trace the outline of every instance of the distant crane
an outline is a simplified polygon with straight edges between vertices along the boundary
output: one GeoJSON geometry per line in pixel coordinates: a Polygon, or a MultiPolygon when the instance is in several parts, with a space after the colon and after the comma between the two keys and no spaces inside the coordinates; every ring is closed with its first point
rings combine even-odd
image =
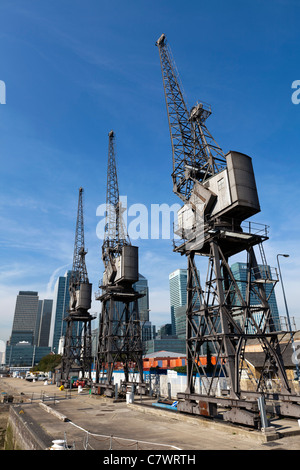
{"type": "Polygon", "coordinates": [[[143,376],[141,325],[139,317],[138,299],[144,295],[134,290],[133,284],[138,281],[138,247],[132,246],[124,224],[120,200],[116,165],[115,136],[114,132],[110,130],[109,134],[107,180],[106,211],[106,221],[104,238],[102,248],[102,258],[104,265],[103,279],[100,285],[101,291],[96,298],[102,302],[102,308],[99,325],[99,331],[98,348],[96,364],[96,384],[93,389],[95,393],[102,392],[109,396],[113,396],[114,392],[113,379],[113,372],[116,367],[123,367],[124,373],[123,390],[128,386],[137,387],[139,393],[145,393],[145,386],[143,376]]]}
{"type": "Polygon", "coordinates": [[[178,211],[178,224],[174,230],[181,240],[175,244],[174,251],[187,256],[187,306],[186,315],[187,385],[185,393],[178,394],[178,410],[217,417],[221,403],[223,419],[256,427],[260,426],[259,401],[264,394],[273,402],[281,391],[280,414],[300,417],[299,396],[293,395],[285,370],[277,329],[272,317],[269,299],[278,279],[277,272],[267,266],[262,243],[269,238],[267,227],[244,220],[260,212],[260,208],[251,158],[241,153],[230,151],[225,155],[206,127],[206,121],[212,109],[204,103],[198,103],[189,111],[181,89],[179,76],[164,34],[156,42],[159,52],[172,148],[173,160],[172,180],[174,193],[178,195],[185,205],[178,211]],[[259,378],[253,376],[246,359],[246,350],[249,340],[256,340],[260,346],[263,357],[261,374],[259,378]],[[237,282],[229,265],[229,258],[244,251],[247,257],[245,279],[237,282]],[[195,255],[208,257],[208,267],[205,285],[201,284],[195,262],[195,255]],[[208,350],[214,355],[216,362],[210,375],[200,359],[208,350]],[[245,375],[251,380],[252,392],[242,389],[242,379],[245,375]],[[258,265],[254,251],[255,246],[259,247],[262,258],[262,265],[258,265]],[[196,371],[203,379],[199,387],[196,371]],[[269,288],[267,295],[266,284],[269,288]]]}
{"type": "Polygon", "coordinates": [[[94,318],[88,311],[91,307],[91,300],[92,284],[89,282],[85,260],[86,253],[84,241],[83,193],[85,191],[80,187],[79,192],[77,216],[72,270],[69,281],[69,292],[70,298],[68,316],[64,319],[67,324],[64,343],[61,372],[62,383],[66,386],[70,386],[71,382],[71,373],[75,376],[81,375],[82,379],[86,379],[90,385],[92,380],[91,373],[92,359],[92,345],[91,322],[94,318]]]}

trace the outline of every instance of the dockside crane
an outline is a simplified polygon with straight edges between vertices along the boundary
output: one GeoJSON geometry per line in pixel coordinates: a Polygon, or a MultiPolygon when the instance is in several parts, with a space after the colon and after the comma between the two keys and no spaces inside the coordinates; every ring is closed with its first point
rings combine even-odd
{"type": "Polygon", "coordinates": [[[94,318],[89,312],[91,305],[92,284],[89,282],[85,259],[87,252],[85,248],[84,232],[83,196],[84,190],[80,186],[79,191],[75,237],[72,269],[69,280],[69,298],[70,296],[68,315],[64,320],[67,324],[64,342],[61,371],[61,382],[66,386],[71,386],[71,376],[80,376],[86,383],[90,385],[92,381],[91,373],[92,361],[92,342],[91,323],[94,318]]]}
{"type": "Polygon", "coordinates": [[[280,414],[300,417],[299,396],[294,393],[288,380],[279,343],[279,327],[273,318],[269,300],[278,279],[277,271],[267,265],[262,242],[268,239],[268,227],[246,220],[260,212],[259,201],[251,158],[243,153],[231,151],[225,154],[209,132],[206,122],[211,113],[211,107],[205,103],[199,102],[189,110],[185,100],[179,77],[166,37],[163,33],[156,43],[159,52],[164,90],[172,148],[173,164],[172,177],[174,193],[185,203],[178,212],[178,223],[174,230],[180,241],[176,241],[174,251],[187,256],[187,299],[186,322],[187,384],[185,393],[178,394],[178,410],[190,413],[217,416],[221,405],[223,419],[256,427],[261,425],[260,416],[263,400],[267,399],[273,403],[280,395],[280,414]],[[260,377],[255,377],[246,359],[246,348],[251,340],[256,340],[264,357],[260,377]],[[245,277],[238,282],[231,269],[228,259],[239,253],[246,254],[245,277]],[[196,255],[208,257],[208,266],[205,284],[201,283],[195,260],[196,255]],[[211,375],[202,364],[201,356],[209,349],[216,360],[211,375]],[[247,375],[252,390],[243,390],[243,379],[247,375]],[[254,247],[258,247],[262,257],[262,264],[258,264],[254,247]],[[200,387],[195,370],[202,378],[200,387]]]}
{"type": "Polygon", "coordinates": [[[96,297],[102,304],[99,326],[99,331],[96,367],[96,382],[93,388],[94,393],[102,393],[112,397],[115,393],[113,382],[113,372],[116,367],[122,367],[124,371],[124,380],[121,387],[125,392],[127,386],[134,387],[138,393],[145,393],[145,386],[143,376],[142,344],[141,325],[139,317],[138,299],[144,296],[134,289],[133,284],[138,281],[138,247],[132,245],[123,220],[123,209],[120,200],[116,162],[115,133],[111,130],[108,135],[109,139],[108,146],[107,184],[106,205],[106,220],[104,238],[102,246],[102,258],[104,266],[103,278],[99,286],[101,290],[96,297]]]}

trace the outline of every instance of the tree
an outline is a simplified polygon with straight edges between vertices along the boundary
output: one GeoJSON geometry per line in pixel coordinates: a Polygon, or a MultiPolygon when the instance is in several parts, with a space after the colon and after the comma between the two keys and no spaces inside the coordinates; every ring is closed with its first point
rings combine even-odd
{"type": "Polygon", "coordinates": [[[57,354],[49,354],[45,356],[44,356],[37,365],[32,368],[32,371],[53,372],[54,372],[56,367],[60,364],[61,360],[61,355],[57,354]]]}
{"type": "Polygon", "coordinates": [[[186,374],[187,368],[186,366],[178,366],[171,369],[175,371],[178,373],[186,374]]]}

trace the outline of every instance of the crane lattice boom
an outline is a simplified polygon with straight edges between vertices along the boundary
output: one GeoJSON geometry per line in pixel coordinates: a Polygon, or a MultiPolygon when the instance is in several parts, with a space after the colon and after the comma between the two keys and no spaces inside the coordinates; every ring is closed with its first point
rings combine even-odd
{"type": "Polygon", "coordinates": [[[106,207],[106,219],[104,240],[102,249],[103,251],[103,260],[106,267],[110,259],[120,254],[123,246],[126,245],[130,245],[130,241],[128,236],[126,233],[122,213],[122,208],[119,193],[117,171],[116,164],[115,135],[113,131],[109,131],[109,138],[108,159],[107,180],[106,207]]]}
{"type": "Polygon", "coordinates": [[[208,130],[205,124],[206,119],[211,113],[210,107],[203,103],[199,103],[189,112],[181,89],[180,82],[176,67],[172,57],[171,51],[167,43],[164,33],[156,43],[159,50],[165,97],[167,109],[173,156],[173,189],[183,201],[189,200],[195,181],[203,181],[209,177],[217,173],[226,167],[226,160],[222,150],[217,144],[208,130]]]}
{"type": "Polygon", "coordinates": [[[79,191],[77,217],[75,234],[75,238],[72,270],[69,283],[69,287],[70,293],[71,303],[73,306],[76,299],[76,293],[80,288],[81,284],[88,284],[89,282],[86,265],[85,258],[87,251],[85,250],[84,235],[84,228],[83,205],[83,194],[84,190],[80,186],[79,191]]]}

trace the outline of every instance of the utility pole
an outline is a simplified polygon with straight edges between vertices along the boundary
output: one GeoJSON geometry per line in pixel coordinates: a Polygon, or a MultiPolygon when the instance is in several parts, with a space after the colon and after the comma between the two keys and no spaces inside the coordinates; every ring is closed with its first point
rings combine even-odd
{"type": "MultiPolygon", "coordinates": [[[[289,312],[286,297],[283,281],[281,271],[279,260],[279,256],[288,257],[290,256],[287,254],[278,254],[277,257],[277,261],[279,272],[282,289],[284,300],[287,318],[291,337],[291,341],[294,354],[295,358],[296,356],[296,349],[294,341],[293,332],[291,324],[289,312]]],[[[297,378],[298,382],[300,379],[300,371],[299,366],[297,361],[295,364],[296,368],[297,378]]]]}

